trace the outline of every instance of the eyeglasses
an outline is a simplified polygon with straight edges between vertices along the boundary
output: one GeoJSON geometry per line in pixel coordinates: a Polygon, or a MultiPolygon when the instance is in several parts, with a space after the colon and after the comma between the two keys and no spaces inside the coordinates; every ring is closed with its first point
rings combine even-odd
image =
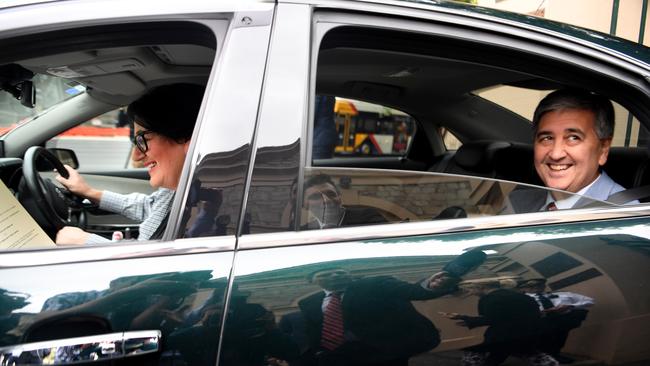
{"type": "Polygon", "coordinates": [[[133,144],[139,149],[141,153],[145,154],[148,150],[149,149],[148,147],[147,140],[144,136],[148,134],[154,133],[154,131],[142,130],[140,131],[134,135],[133,140],[133,144]]]}

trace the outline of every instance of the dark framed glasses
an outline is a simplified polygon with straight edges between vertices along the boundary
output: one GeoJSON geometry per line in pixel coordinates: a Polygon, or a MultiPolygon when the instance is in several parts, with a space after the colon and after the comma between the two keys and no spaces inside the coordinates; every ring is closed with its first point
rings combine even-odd
{"type": "Polygon", "coordinates": [[[143,130],[140,131],[134,135],[133,140],[133,144],[139,149],[141,153],[145,154],[148,150],[148,146],[147,141],[145,135],[149,134],[154,133],[153,131],[143,130]]]}

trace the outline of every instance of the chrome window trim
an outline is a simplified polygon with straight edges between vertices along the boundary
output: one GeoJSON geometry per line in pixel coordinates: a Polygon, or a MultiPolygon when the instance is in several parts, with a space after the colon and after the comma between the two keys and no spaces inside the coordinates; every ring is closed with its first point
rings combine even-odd
{"type": "Polygon", "coordinates": [[[223,13],[258,11],[264,12],[273,9],[274,3],[266,1],[249,1],[225,0],[216,2],[200,0],[186,0],[182,1],[166,0],[155,1],[155,6],[147,1],[113,0],[99,0],[95,1],[65,1],[47,2],[21,6],[6,9],[0,8],[0,16],[2,20],[0,24],[0,38],[7,38],[35,32],[43,32],[58,29],[104,24],[113,24],[128,20],[129,22],[140,21],[185,20],[195,18],[207,18],[228,19],[223,13]]]}
{"type": "Polygon", "coordinates": [[[471,232],[494,229],[505,229],[532,226],[575,223],[604,220],[630,218],[650,216],[650,204],[610,208],[594,208],[507,215],[435,221],[428,221],[361,226],[321,230],[314,230],[266,234],[256,234],[239,237],[238,250],[267,248],[285,246],[308,245],[329,243],[392,238],[402,237],[465,232],[471,232]]]}
{"type": "Polygon", "coordinates": [[[12,252],[0,252],[0,269],[17,268],[57,264],[78,263],[98,261],[131,259],[219,252],[232,251],[235,247],[235,239],[234,235],[220,237],[198,238],[181,239],[171,242],[157,242],[151,241],[116,243],[81,247],[75,246],[28,250],[12,252]]]}

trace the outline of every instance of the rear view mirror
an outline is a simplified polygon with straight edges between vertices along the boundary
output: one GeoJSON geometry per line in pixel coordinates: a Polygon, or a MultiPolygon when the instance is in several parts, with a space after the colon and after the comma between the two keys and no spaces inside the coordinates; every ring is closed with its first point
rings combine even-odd
{"type": "Polygon", "coordinates": [[[20,101],[23,106],[30,108],[34,108],[36,101],[36,90],[33,86],[33,82],[28,80],[21,82],[20,85],[20,101]]]}
{"type": "Polygon", "coordinates": [[[15,98],[20,101],[23,106],[30,108],[34,108],[36,99],[36,91],[31,80],[34,75],[31,71],[17,64],[8,64],[6,65],[0,66],[0,89],[10,93],[15,98]]]}

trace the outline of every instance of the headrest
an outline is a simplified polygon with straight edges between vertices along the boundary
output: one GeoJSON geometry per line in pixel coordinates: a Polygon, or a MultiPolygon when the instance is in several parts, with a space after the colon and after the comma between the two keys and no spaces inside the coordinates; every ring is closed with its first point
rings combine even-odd
{"type": "Polygon", "coordinates": [[[478,140],[465,143],[460,147],[454,156],[454,159],[457,165],[464,169],[479,172],[489,172],[493,170],[493,157],[496,151],[507,148],[511,145],[510,142],[485,140],[478,140]]]}

